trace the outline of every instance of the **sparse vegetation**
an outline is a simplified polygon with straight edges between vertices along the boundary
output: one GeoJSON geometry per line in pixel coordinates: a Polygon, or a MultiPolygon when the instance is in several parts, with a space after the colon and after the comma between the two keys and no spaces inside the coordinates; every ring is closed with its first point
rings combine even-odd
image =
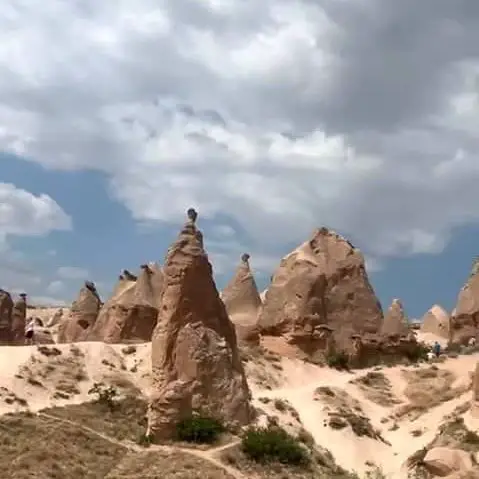
{"type": "Polygon", "coordinates": [[[349,358],[347,354],[343,351],[335,351],[337,352],[332,352],[326,356],[326,363],[330,368],[334,368],[340,370],[349,370],[349,358]]]}
{"type": "Polygon", "coordinates": [[[387,407],[393,404],[397,404],[401,402],[393,395],[391,383],[384,373],[377,371],[371,371],[363,376],[351,381],[352,384],[356,384],[363,392],[366,398],[371,401],[382,406],[386,406],[387,407]]]}
{"type": "Polygon", "coordinates": [[[211,444],[217,441],[221,433],[225,431],[224,426],[217,420],[210,417],[199,415],[194,415],[180,421],[177,425],[176,430],[178,440],[188,442],[199,444],[211,444]]]}
{"type": "Polygon", "coordinates": [[[107,406],[111,411],[115,406],[115,400],[118,396],[118,392],[116,388],[111,385],[107,386],[102,383],[94,383],[94,384],[87,393],[91,395],[96,395],[96,402],[103,405],[107,406]]]}
{"type": "Polygon", "coordinates": [[[279,427],[270,425],[266,427],[250,427],[243,436],[241,444],[241,448],[244,454],[250,459],[259,462],[269,462],[274,461],[290,465],[307,465],[310,460],[308,452],[299,439],[295,438],[279,427]]]}

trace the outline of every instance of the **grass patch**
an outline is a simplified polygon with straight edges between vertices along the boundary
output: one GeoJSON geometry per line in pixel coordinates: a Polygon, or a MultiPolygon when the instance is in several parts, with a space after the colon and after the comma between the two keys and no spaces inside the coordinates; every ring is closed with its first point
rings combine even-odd
{"type": "Polygon", "coordinates": [[[108,442],[75,426],[67,425],[42,417],[26,413],[8,414],[0,418],[0,467],[2,471],[2,477],[13,479],[47,478],[54,479],[103,479],[113,466],[119,462],[124,456],[126,449],[108,442]]]}
{"type": "Polygon", "coordinates": [[[145,432],[147,425],[146,413],[147,411],[147,402],[145,398],[130,397],[126,397],[115,402],[115,406],[112,410],[103,403],[95,402],[59,407],[49,408],[42,411],[56,417],[64,419],[77,421],[83,425],[102,432],[119,440],[126,440],[137,441],[145,432]]]}
{"type": "Polygon", "coordinates": [[[176,429],[177,439],[180,441],[199,444],[214,444],[225,430],[224,426],[217,420],[213,418],[197,415],[182,420],[177,424],[176,429]]]}

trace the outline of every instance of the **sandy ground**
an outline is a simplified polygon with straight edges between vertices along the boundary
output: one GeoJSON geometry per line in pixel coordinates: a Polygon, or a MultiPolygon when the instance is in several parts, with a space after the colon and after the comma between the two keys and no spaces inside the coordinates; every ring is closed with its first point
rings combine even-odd
{"type": "MultiPolygon", "coordinates": [[[[323,368],[294,359],[276,357],[270,360],[263,358],[248,361],[247,368],[255,405],[270,415],[276,415],[283,424],[292,429],[304,428],[310,432],[318,444],[330,450],[340,466],[363,475],[373,463],[379,466],[388,477],[394,479],[407,478],[401,471],[405,460],[432,440],[445,417],[470,399],[470,390],[424,412],[413,420],[406,416],[396,419],[390,416],[408,401],[404,394],[407,383],[403,373],[404,367],[381,368],[380,372],[390,381],[392,394],[397,398],[397,404],[381,405],[368,399],[362,389],[351,381],[365,375],[369,370],[363,370],[352,373],[323,368]],[[316,392],[318,386],[338,389],[353,403],[357,403],[361,412],[380,433],[384,441],[364,436],[358,437],[351,428],[333,429],[328,424],[328,410],[316,392]],[[285,399],[289,405],[287,410],[278,410],[277,402],[285,399]],[[415,435],[413,431],[422,431],[415,435]]],[[[28,407],[32,412],[53,405],[80,403],[91,399],[87,392],[94,382],[115,382],[132,385],[148,395],[150,391],[150,344],[130,345],[106,345],[102,343],[87,342],[74,345],[60,345],[48,346],[48,350],[57,349],[55,355],[46,355],[35,346],[0,347],[0,415],[28,407]],[[58,392],[68,392],[67,396],[58,396],[58,392]]],[[[456,377],[453,386],[470,384],[470,375],[479,359],[479,354],[445,360],[436,367],[453,372],[456,377]]],[[[473,420],[466,412],[465,417],[468,428],[479,431],[479,420],[473,420]]]]}

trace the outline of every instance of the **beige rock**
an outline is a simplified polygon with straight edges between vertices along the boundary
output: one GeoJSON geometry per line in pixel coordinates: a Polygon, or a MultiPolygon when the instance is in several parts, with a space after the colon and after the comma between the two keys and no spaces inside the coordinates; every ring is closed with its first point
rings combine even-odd
{"type": "Polygon", "coordinates": [[[263,334],[277,335],[286,334],[302,328],[306,318],[317,318],[316,325],[306,321],[309,327],[315,330],[319,324],[327,324],[334,329],[334,338],[338,347],[345,350],[352,349],[351,334],[377,333],[382,323],[382,310],[367,276],[363,255],[344,238],[332,231],[323,228],[316,231],[311,239],[300,246],[282,260],[272,279],[272,283],[268,289],[258,323],[263,334]]]}
{"type": "Polygon", "coordinates": [[[428,451],[423,461],[428,471],[436,476],[445,477],[455,473],[461,473],[469,471],[473,468],[473,463],[470,454],[463,450],[444,447],[434,447],[428,451]]]}
{"type": "Polygon", "coordinates": [[[223,291],[221,297],[231,320],[235,326],[238,339],[240,342],[253,343],[259,344],[259,330],[257,326],[258,313],[262,304],[254,277],[249,264],[249,254],[243,254],[239,265],[233,278],[223,291]]]}
{"type": "Polygon", "coordinates": [[[64,313],[64,309],[62,308],[58,308],[47,322],[46,326],[50,328],[55,326],[61,322],[63,318],[64,313]]]}
{"type": "Polygon", "coordinates": [[[164,282],[159,315],[152,341],[152,367],[153,393],[150,400],[148,415],[148,434],[158,439],[170,438],[174,434],[177,421],[198,412],[220,419],[227,425],[245,425],[251,420],[250,393],[239,354],[234,326],[228,317],[225,307],[219,296],[212,274],[212,267],[204,250],[202,234],[195,225],[197,213],[191,208],[188,212],[189,219],[168,251],[164,266],[164,282]]]}
{"type": "Polygon", "coordinates": [[[81,289],[77,299],[72,304],[70,312],[67,318],[59,325],[58,332],[58,343],[66,343],[84,341],[97,318],[101,305],[101,301],[95,286],[92,282],[87,281],[81,289]]]}
{"type": "Polygon", "coordinates": [[[12,312],[12,331],[11,340],[12,344],[24,344],[25,336],[26,319],[27,315],[27,309],[26,294],[21,294],[19,298],[15,303],[12,312]]]}
{"type": "Polygon", "coordinates": [[[423,317],[421,322],[420,333],[427,333],[435,335],[447,340],[450,334],[450,318],[448,314],[442,307],[438,305],[434,305],[423,317]]]}
{"type": "Polygon", "coordinates": [[[407,318],[402,304],[399,299],[394,299],[391,305],[388,309],[384,317],[380,332],[382,335],[391,336],[389,335],[407,336],[411,332],[407,318]]]}
{"type": "Polygon", "coordinates": [[[159,300],[163,281],[163,273],[159,267],[146,265],[141,266],[141,272],[136,281],[122,276],[114,291],[112,297],[103,305],[96,321],[88,335],[88,340],[97,340],[109,343],[132,342],[146,342],[151,340],[152,334],[157,321],[159,300]]]}
{"type": "Polygon", "coordinates": [[[12,313],[14,304],[10,294],[7,291],[0,289],[0,344],[9,344],[11,339],[12,313]]]}
{"type": "Polygon", "coordinates": [[[471,337],[478,339],[479,327],[479,274],[477,274],[476,261],[473,266],[472,273],[459,293],[454,313],[451,318],[451,324],[450,339],[453,344],[467,344],[471,337]]]}
{"type": "Polygon", "coordinates": [[[478,361],[473,375],[472,388],[471,414],[474,418],[479,418],[479,363],[478,361]]]}

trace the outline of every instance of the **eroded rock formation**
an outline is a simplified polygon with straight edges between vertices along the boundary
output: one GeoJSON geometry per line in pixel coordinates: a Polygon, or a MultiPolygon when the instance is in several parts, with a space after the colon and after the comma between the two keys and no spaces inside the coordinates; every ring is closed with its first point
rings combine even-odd
{"type": "Polygon", "coordinates": [[[11,295],[6,291],[0,288],[0,344],[9,344],[11,340],[12,317],[12,313],[14,304],[11,295]]]}
{"type": "Polygon", "coordinates": [[[448,340],[450,335],[450,319],[449,315],[442,307],[438,305],[434,305],[423,317],[421,321],[420,333],[425,333],[440,337],[444,339],[448,340]]]}
{"type": "Polygon", "coordinates": [[[134,275],[123,275],[120,279],[112,296],[103,306],[94,325],[88,335],[88,340],[100,340],[108,343],[131,342],[145,342],[150,341],[157,321],[159,300],[163,281],[163,274],[160,268],[155,265],[149,265],[143,264],[141,268],[141,272],[137,280],[133,280],[134,275]]]}
{"type": "Polygon", "coordinates": [[[94,283],[87,281],[81,289],[77,298],[72,304],[69,315],[60,324],[58,330],[58,336],[57,341],[60,343],[66,343],[82,341],[86,340],[88,334],[95,322],[102,304],[94,283]]]}
{"type": "Polygon", "coordinates": [[[305,327],[310,337],[315,338],[315,332],[321,324],[327,324],[333,331],[334,340],[340,349],[351,350],[352,344],[351,338],[352,334],[377,333],[382,323],[382,309],[368,278],[362,253],[341,236],[330,230],[323,228],[316,231],[311,239],[282,259],[279,267],[274,274],[266,295],[258,323],[262,333],[269,335],[280,335],[303,334],[305,327]]]}
{"type": "Polygon", "coordinates": [[[259,330],[257,324],[258,314],[262,304],[255,280],[249,264],[249,254],[242,255],[240,264],[237,269],[235,275],[222,292],[221,297],[231,320],[235,326],[238,340],[247,343],[259,344],[259,330]]]}
{"type": "Polygon", "coordinates": [[[174,433],[177,421],[197,411],[219,419],[228,425],[243,425],[251,420],[250,393],[238,350],[235,329],[227,314],[224,304],[220,298],[212,274],[212,269],[204,249],[202,235],[195,225],[197,214],[191,208],[188,212],[189,219],[168,251],[164,265],[164,281],[157,324],[152,339],[152,367],[153,389],[148,412],[148,434],[158,439],[170,438],[174,433]]]}
{"type": "Polygon", "coordinates": [[[12,329],[11,340],[12,344],[24,344],[27,310],[27,300],[26,302],[27,295],[23,293],[19,295],[19,299],[15,303],[12,312],[12,329]]]}
{"type": "Polygon", "coordinates": [[[391,304],[386,313],[380,330],[380,334],[387,336],[408,336],[411,331],[409,327],[409,323],[402,304],[399,299],[394,299],[391,304]]]}

